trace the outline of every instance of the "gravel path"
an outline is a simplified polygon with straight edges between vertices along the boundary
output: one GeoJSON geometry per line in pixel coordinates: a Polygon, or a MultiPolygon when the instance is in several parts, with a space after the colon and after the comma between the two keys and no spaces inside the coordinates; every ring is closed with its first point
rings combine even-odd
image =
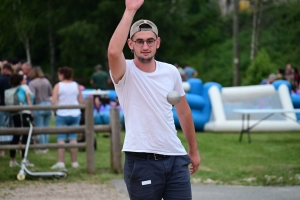
{"type": "Polygon", "coordinates": [[[100,184],[76,183],[42,183],[40,184],[32,184],[25,186],[19,186],[16,188],[12,189],[8,187],[2,188],[0,190],[0,199],[3,200],[129,200],[128,196],[119,192],[115,188],[110,185],[106,184],[100,184]]]}

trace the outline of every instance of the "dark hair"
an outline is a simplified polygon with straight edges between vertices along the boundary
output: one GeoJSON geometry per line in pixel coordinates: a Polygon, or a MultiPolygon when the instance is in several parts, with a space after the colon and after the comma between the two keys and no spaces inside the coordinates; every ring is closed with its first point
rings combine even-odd
{"type": "Polygon", "coordinates": [[[284,75],[285,71],[284,69],[280,68],[279,67],[278,72],[283,75],[284,75]]]}
{"type": "Polygon", "coordinates": [[[9,64],[7,63],[3,65],[2,69],[6,69],[10,71],[11,72],[13,72],[12,66],[9,64]]]}
{"type": "Polygon", "coordinates": [[[13,88],[14,87],[21,85],[21,81],[22,82],[24,78],[24,73],[23,75],[22,71],[19,71],[19,73],[15,73],[10,76],[10,84],[13,88]]]}
{"type": "Polygon", "coordinates": [[[293,68],[295,73],[298,73],[298,68],[294,67],[293,68]]]}
{"type": "Polygon", "coordinates": [[[27,62],[27,60],[23,59],[19,61],[22,65],[23,64],[27,62]]]}
{"type": "Polygon", "coordinates": [[[15,65],[20,61],[15,57],[13,58],[11,58],[10,61],[11,64],[15,65]]]}
{"type": "Polygon", "coordinates": [[[63,68],[59,68],[58,71],[59,74],[63,75],[65,81],[66,80],[71,80],[73,77],[73,70],[71,68],[67,67],[61,67],[63,68]]]}

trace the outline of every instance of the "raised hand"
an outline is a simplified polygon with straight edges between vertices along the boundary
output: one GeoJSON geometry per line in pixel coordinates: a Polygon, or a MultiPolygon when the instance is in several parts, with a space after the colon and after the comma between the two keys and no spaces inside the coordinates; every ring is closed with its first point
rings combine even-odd
{"type": "Polygon", "coordinates": [[[144,2],[144,0],[126,0],[125,5],[126,3],[126,9],[131,10],[138,10],[144,2]]]}

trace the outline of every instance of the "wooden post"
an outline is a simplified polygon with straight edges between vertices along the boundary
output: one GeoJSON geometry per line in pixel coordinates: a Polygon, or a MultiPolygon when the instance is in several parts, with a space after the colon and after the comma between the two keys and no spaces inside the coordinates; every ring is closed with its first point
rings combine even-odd
{"type": "Polygon", "coordinates": [[[85,100],[85,128],[86,148],[86,170],[88,174],[94,174],[95,172],[95,161],[94,142],[94,127],[93,108],[93,99],[90,97],[85,100]]]}
{"type": "Polygon", "coordinates": [[[110,112],[110,116],[111,134],[111,167],[114,173],[121,173],[122,171],[122,166],[121,147],[121,127],[119,109],[117,108],[111,108],[110,112]]]}

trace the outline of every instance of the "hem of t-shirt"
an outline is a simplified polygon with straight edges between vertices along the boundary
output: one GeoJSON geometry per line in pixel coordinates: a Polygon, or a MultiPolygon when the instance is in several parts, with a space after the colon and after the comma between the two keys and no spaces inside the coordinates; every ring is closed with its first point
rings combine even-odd
{"type": "Polygon", "coordinates": [[[122,149],[122,152],[135,152],[146,153],[144,152],[149,153],[158,154],[172,156],[178,156],[187,155],[187,154],[186,150],[185,152],[178,152],[174,153],[166,152],[159,151],[161,152],[149,150],[144,150],[128,149],[122,149]]]}

